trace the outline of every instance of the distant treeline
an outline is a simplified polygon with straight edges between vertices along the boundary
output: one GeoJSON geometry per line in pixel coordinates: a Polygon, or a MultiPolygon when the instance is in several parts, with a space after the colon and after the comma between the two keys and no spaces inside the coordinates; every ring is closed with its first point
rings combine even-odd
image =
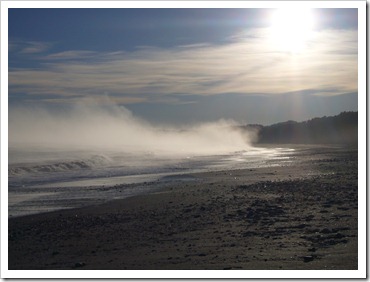
{"type": "Polygon", "coordinates": [[[336,116],[316,118],[302,122],[289,121],[275,124],[269,126],[255,125],[249,125],[243,126],[243,128],[256,130],[257,136],[257,143],[298,143],[302,144],[329,143],[355,144],[358,140],[358,112],[343,112],[336,116]]]}

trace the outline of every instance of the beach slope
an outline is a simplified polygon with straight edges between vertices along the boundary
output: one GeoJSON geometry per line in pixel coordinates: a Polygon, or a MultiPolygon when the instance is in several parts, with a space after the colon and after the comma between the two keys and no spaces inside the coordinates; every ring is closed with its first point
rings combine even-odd
{"type": "Polygon", "coordinates": [[[158,192],[109,202],[101,205],[14,218],[9,218],[9,269],[17,270],[28,269],[83,269],[88,270],[123,269],[178,269],[182,270],[205,269],[242,269],[246,270],[267,269],[335,269],[350,270],[357,269],[358,247],[357,192],[358,188],[357,149],[326,146],[298,146],[291,163],[273,167],[204,173],[169,179],[158,192]]]}

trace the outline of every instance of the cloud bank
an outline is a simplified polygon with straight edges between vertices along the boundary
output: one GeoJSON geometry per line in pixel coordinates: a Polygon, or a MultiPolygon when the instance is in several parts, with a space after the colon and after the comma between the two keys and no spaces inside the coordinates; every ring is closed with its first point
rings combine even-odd
{"type": "Polygon", "coordinates": [[[26,101],[73,102],[87,96],[98,97],[107,92],[117,103],[124,104],[143,102],[152,102],[169,96],[176,97],[176,94],[205,95],[215,95],[223,93],[256,94],[277,94],[318,88],[320,95],[337,95],[357,91],[357,30],[323,30],[315,32],[305,51],[299,54],[290,54],[279,51],[269,37],[267,29],[255,29],[237,36],[227,43],[218,45],[206,44],[199,44],[165,49],[152,47],[143,47],[131,52],[120,51],[116,52],[99,52],[88,50],[69,50],[57,53],[38,54],[46,44],[38,46],[34,41],[28,52],[30,56],[39,62],[38,68],[14,68],[9,70],[9,80],[10,98],[20,92],[26,101]]]}

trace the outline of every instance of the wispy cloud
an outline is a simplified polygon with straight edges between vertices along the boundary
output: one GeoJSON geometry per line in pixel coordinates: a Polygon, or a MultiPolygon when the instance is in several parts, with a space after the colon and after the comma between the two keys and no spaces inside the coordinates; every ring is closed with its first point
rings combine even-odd
{"type": "MultiPolygon", "coordinates": [[[[10,93],[17,92],[31,94],[45,95],[45,99],[49,99],[48,94],[58,95],[62,100],[82,95],[97,96],[107,92],[124,102],[152,101],[160,97],[177,94],[210,95],[225,93],[256,94],[276,94],[317,88],[321,95],[336,95],[357,91],[357,30],[324,30],[316,33],[304,52],[300,54],[290,54],[281,52],[270,42],[265,29],[256,29],[246,35],[236,37],[233,41],[223,45],[199,44],[167,49],[144,47],[132,52],[100,52],[73,50],[43,56],[43,67],[36,69],[9,69],[10,93]]],[[[27,53],[41,52],[48,45],[30,45],[27,53]]]]}
{"type": "Polygon", "coordinates": [[[71,51],[65,51],[57,53],[50,54],[42,58],[44,60],[69,60],[78,59],[78,60],[86,58],[90,58],[97,54],[97,52],[85,50],[75,50],[71,51]]]}
{"type": "Polygon", "coordinates": [[[35,54],[44,52],[48,50],[52,45],[52,44],[48,42],[30,41],[11,41],[9,44],[9,51],[16,51],[22,54],[35,54]]]}

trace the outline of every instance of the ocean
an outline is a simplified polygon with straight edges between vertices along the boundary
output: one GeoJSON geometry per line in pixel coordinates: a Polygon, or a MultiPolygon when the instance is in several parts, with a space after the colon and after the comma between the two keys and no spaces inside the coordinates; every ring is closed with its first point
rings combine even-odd
{"type": "Polygon", "coordinates": [[[168,154],[158,154],[151,152],[131,153],[115,151],[100,152],[88,150],[71,150],[39,149],[35,148],[26,150],[9,148],[8,175],[8,217],[19,216],[98,204],[115,199],[120,199],[144,193],[150,193],[171,181],[197,181],[190,174],[201,172],[206,172],[274,166],[290,163],[294,149],[284,148],[247,147],[249,149],[218,154],[179,154],[175,156],[168,154]]]}

